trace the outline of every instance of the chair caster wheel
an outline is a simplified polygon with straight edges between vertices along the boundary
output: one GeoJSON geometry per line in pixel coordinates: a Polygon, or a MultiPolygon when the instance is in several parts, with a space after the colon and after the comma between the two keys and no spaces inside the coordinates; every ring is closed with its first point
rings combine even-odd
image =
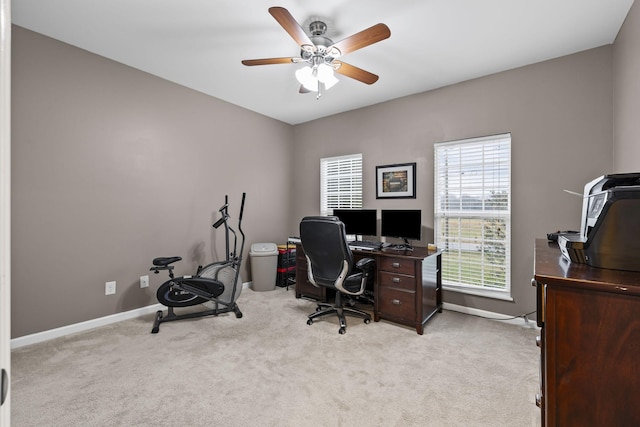
{"type": "Polygon", "coordinates": [[[364,322],[365,324],[369,324],[371,320],[369,319],[364,319],[364,322]]]}
{"type": "Polygon", "coordinates": [[[307,322],[307,325],[312,325],[313,324],[313,320],[309,319],[307,322]]]}
{"type": "Polygon", "coordinates": [[[346,333],[346,328],[342,327],[339,330],[339,334],[342,335],[346,333]]]}

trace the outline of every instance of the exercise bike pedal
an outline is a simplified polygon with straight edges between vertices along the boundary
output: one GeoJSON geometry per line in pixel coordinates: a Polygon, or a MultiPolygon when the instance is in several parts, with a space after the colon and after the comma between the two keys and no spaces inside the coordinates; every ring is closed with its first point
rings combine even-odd
{"type": "Polygon", "coordinates": [[[219,297],[224,291],[224,284],[214,279],[195,277],[184,278],[179,282],[177,284],[178,288],[182,289],[194,295],[210,300],[219,297]]]}

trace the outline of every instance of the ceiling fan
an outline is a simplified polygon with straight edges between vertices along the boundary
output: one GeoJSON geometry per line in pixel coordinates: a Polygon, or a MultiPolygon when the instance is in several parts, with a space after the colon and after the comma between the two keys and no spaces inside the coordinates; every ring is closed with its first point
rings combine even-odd
{"type": "Polygon", "coordinates": [[[300,57],[288,57],[242,60],[242,64],[249,66],[294,63],[304,63],[305,67],[296,71],[296,77],[301,84],[299,93],[318,92],[317,99],[321,94],[321,88],[328,89],[338,82],[333,73],[337,73],[370,85],[376,82],[379,76],[337,59],[342,56],[390,37],[390,29],[384,24],[380,23],[354,34],[335,43],[324,35],[327,28],[326,23],[319,20],[315,20],[309,24],[309,36],[288,11],[282,7],[270,7],[268,11],[301,48],[300,57]]]}

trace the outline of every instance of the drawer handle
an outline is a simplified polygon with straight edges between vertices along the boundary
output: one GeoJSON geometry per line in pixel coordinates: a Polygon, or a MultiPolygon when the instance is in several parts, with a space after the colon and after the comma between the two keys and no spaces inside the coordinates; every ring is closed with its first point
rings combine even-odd
{"type": "Polygon", "coordinates": [[[397,277],[393,277],[392,280],[395,283],[400,283],[401,279],[397,277]]]}
{"type": "Polygon", "coordinates": [[[400,263],[398,262],[393,262],[392,265],[394,268],[398,268],[400,267],[400,263]]]}
{"type": "Polygon", "coordinates": [[[401,305],[401,301],[397,299],[393,299],[392,302],[392,304],[397,305],[401,305]]]}

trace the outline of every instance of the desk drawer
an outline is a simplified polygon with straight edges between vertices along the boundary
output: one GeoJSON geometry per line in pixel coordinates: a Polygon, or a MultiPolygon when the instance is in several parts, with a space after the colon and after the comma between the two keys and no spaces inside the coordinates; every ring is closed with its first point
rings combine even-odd
{"type": "Polygon", "coordinates": [[[315,299],[321,301],[326,301],[327,297],[325,287],[317,287],[310,283],[308,279],[306,264],[305,267],[297,266],[296,275],[296,295],[299,297],[305,297],[315,299]]]}
{"type": "Polygon", "coordinates": [[[415,296],[415,292],[411,292],[403,290],[381,287],[378,290],[377,302],[379,306],[379,312],[385,316],[387,316],[410,321],[415,321],[416,317],[415,296]]]}
{"type": "Polygon", "coordinates": [[[307,261],[306,257],[303,253],[299,253],[302,251],[299,251],[295,259],[296,265],[301,265],[305,266],[307,265],[307,261]]]}
{"type": "Polygon", "coordinates": [[[388,257],[384,257],[379,260],[379,270],[398,273],[412,276],[416,275],[415,267],[415,263],[411,260],[400,258],[388,257]]]}
{"type": "Polygon", "coordinates": [[[379,274],[379,286],[381,287],[403,289],[409,291],[415,291],[416,287],[415,283],[416,279],[414,276],[399,274],[394,272],[380,271],[379,274]]]}

